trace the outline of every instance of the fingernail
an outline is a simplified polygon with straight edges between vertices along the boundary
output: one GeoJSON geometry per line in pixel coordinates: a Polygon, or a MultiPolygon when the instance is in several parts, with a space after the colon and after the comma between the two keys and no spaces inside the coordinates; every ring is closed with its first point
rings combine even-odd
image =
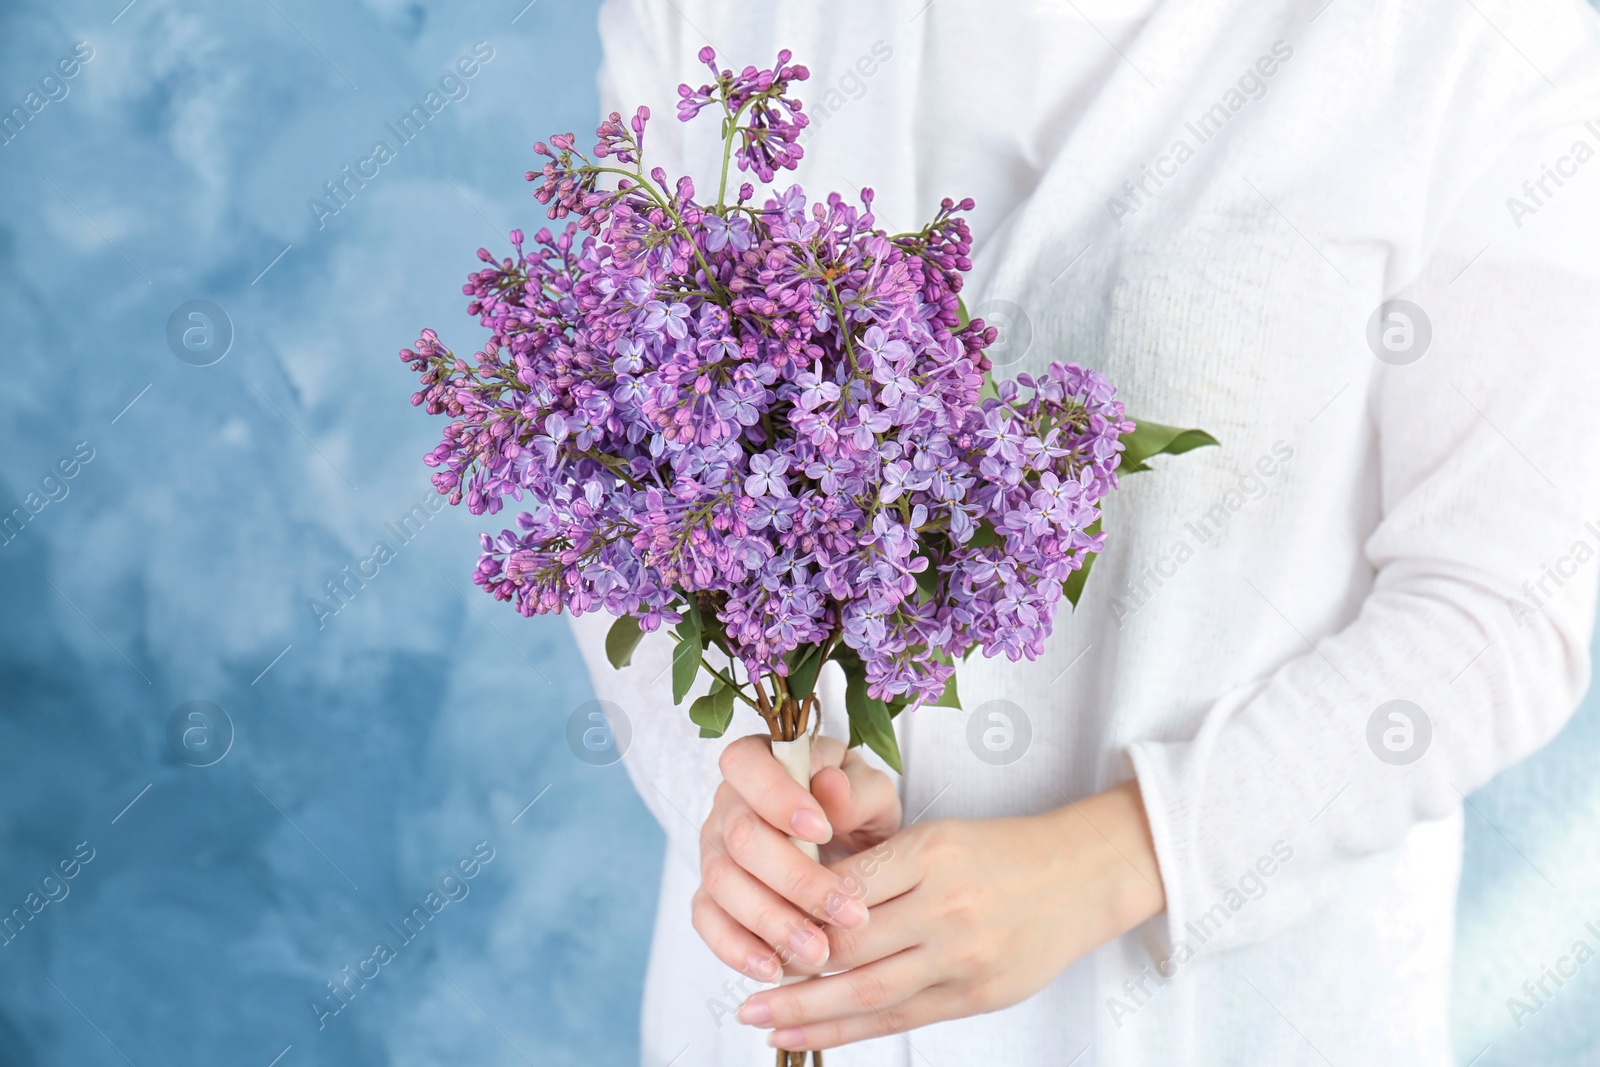
{"type": "Polygon", "coordinates": [[[771,1007],[767,1003],[760,1001],[748,1000],[740,1007],[737,1016],[740,1022],[754,1026],[765,1026],[771,1023],[773,1015],[771,1007]]]}
{"type": "Polygon", "coordinates": [[[805,1042],[804,1031],[800,1028],[788,1028],[774,1031],[769,1037],[769,1046],[776,1048],[794,1049],[803,1046],[805,1042]]]}
{"type": "Polygon", "coordinates": [[[815,965],[825,961],[828,953],[826,940],[818,931],[805,927],[801,927],[793,932],[787,940],[787,944],[797,957],[808,963],[815,965]]]}
{"type": "Polygon", "coordinates": [[[820,844],[831,836],[831,829],[825,819],[811,809],[803,808],[796,810],[791,819],[791,827],[797,837],[820,844]]]}
{"type": "Polygon", "coordinates": [[[764,983],[776,982],[779,975],[779,968],[774,957],[769,954],[752,953],[747,958],[745,966],[746,973],[764,983]]]}
{"type": "Polygon", "coordinates": [[[868,915],[867,910],[860,901],[840,893],[832,893],[825,900],[825,910],[833,924],[853,929],[866,923],[868,915]]]}

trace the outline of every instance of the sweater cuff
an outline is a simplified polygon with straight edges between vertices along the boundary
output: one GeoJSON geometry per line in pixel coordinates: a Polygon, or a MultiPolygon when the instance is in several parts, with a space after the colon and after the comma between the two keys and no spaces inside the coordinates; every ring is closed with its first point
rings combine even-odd
{"type": "Polygon", "coordinates": [[[1139,786],[1154,846],[1166,900],[1164,919],[1167,946],[1170,951],[1181,941],[1189,942],[1193,939],[1185,935],[1186,928],[1191,927],[1198,913],[1197,901],[1206,896],[1190,843],[1193,839],[1193,801],[1189,791],[1182,788],[1170,745],[1150,740],[1131,743],[1125,751],[1139,786]]]}

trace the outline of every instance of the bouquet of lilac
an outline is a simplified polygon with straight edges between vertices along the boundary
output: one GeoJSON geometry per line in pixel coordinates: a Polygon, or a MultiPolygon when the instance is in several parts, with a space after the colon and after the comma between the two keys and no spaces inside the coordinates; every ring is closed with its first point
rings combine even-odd
{"type": "Polygon", "coordinates": [[[793,741],[815,727],[817,672],[829,660],[843,667],[851,743],[865,743],[899,769],[892,716],[926,704],[957,706],[955,663],[975,649],[1015,660],[1040,654],[1062,599],[1074,602],[1103,539],[1099,503],[1148,457],[1215,443],[1207,434],[1131,421],[1103,375],[1071,363],[1052,363],[1043,375],[992,382],[984,350],[997,331],[967,316],[959,295],[970,265],[969,200],[949,201],[917,232],[890,234],[877,226],[871,192],[813,200],[797,185],[762,195],[743,181],[729,198],[729,164],[765,183],[799,163],[806,115],[788,90],[808,73],[783,50],[772,69],[720,70],[708,47],[709,83],[679,88],[682,121],[710,109],[723,126],[722,171],[714,199],[701,197],[691,179],[643,168],[648,109],[601,123],[591,159],[568,133],[534,146],[545,164],[526,175],[562,231],[511,232],[514,255],[497,261],[485,250],[463,289],[489,338],[470,360],[453,354],[431,329],[400,356],[422,375],[413,403],[453,419],[428,459],[437,489],[476,514],[500,512],[508,496],[525,506],[513,529],[485,537],[474,581],[524,614],[605,611],[617,617],[606,644],[613,665],[625,665],[643,634],[668,626],[677,640],[671,680],[676,703],[709,671],[709,689],[688,710],[704,737],[723,734],[739,700],[759,712],[775,741],[793,741]]]}

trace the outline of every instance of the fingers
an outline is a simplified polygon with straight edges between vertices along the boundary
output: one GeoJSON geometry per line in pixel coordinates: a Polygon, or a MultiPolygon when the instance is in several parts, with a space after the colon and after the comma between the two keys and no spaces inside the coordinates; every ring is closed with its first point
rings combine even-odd
{"type": "MultiPolygon", "coordinates": [[[[869,924],[856,930],[827,929],[830,946],[827,970],[845,972],[828,979],[859,974],[877,962],[902,956],[922,942],[925,932],[915,918],[915,909],[901,899],[882,905],[869,924]]],[[[812,989],[815,981],[786,987],[776,1000],[763,994],[757,994],[750,998],[753,1013],[760,1013],[760,1005],[767,1005],[772,1014],[764,1017],[772,1021],[760,1025],[791,1026],[823,1018],[819,1015],[800,1014],[797,1006],[803,1003],[790,996],[788,990],[812,989]]],[[[791,966],[785,969],[792,974],[815,974],[821,969],[791,966]]],[[[868,991],[857,980],[852,988],[858,995],[868,991]]],[[[928,982],[927,964],[919,974],[924,985],[928,982]]],[[[859,1004],[837,1014],[847,1014],[862,1010],[859,1004]]],[[[815,1004],[809,1006],[812,1011],[820,1010],[815,1004]]],[[[832,988],[844,988],[836,984],[832,988]]]]}
{"type": "Polygon", "coordinates": [[[829,944],[828,970],[834,971],[860,967],[895,955],[924,941],[928,933],[920,918],[921,908],[912,903],[913,898],[903,896],[880,905],[874,910],[869,923],[854,929],[846,929],[835,926],[826,927],[829,944]]]}
{"type": "Polygon", "coordinates": [[[838,768],[846,757],[849,751],[841,741],[826,735],[818,735],[812,741],[812,775],[826,767],[838,768]]]}
{"type": "Polygon", "coordinates": [[[920,846],[921,826],[891,836],[874,847],[830,863],[827,867],[840,877],[846,894],[869,909],[907,893],[921,883],[925,875],[926,867],[920,846]]]}
{"type": "Polygon", "coordinates": [[[851,886],[840,876],[799,851],[782,832],[775,829],[747,806],[741,803],[736,807],[730,804],[721,827],[722,841],[728,858],[769,888],[813,918],[848,928],[864,925],[868,918],[866,907],[850,893],[851,886]]]}
{"type": "Polygon", "coordinates": [[[893,780],[872,766],[855,751],[847,752],[838,766],[825,766],[815,772],[811,784],[811,792],[818,801],[836,836],[850,834],[863,829],[889,834],[899,827],[903,809],[893,780]]]}
{"type": "MultiPolygon", "coordinates": [[[[757,880],[719,849],[709,848],[702,853],[702,891],[737,923],[770,946],[792,956],[801,964],[819,967],[827,960],[828,942],[821,929],[794,905],[757,880]]],[[[711,945],[720,958],[726,953],[738,959],[733,965],[742,970],[749,949],[736,945],[711,945]]],[[[786,840],[783,845],[798,856],[798,852],[786,840]]]]}
{"type": "Polygon", "coordinates": [[[819,844],[827,842],[833,833],[821,806],[808,790],[794,781],[772,755],[769,740],[758,735],[750,735],[734,742],[725,749],[720,759],[720,767],[725,781],[769,824],[803,840],[819,844]]]}
{"type": "Polygon", "coordinates": [[[779,1029],[769,1036],[769,1045],[789,1050],[826,1049],[893,1033],[901,1033],[936,1022],[961,1016],[967,1013],[959,994],[941,987],[933,987],[896,1006],[852,1015],[842,1019],[779,1029]]]}
{"type": "MultiPolygon", "coordinates": [[[[866,966],[757,993],[745,1001],[737,1016],[742,1023],[776,1029],[780,1048],[818,1047],[817,1042],[831,1040],[826,1027],[862,1016],[893,1016],[929,986],[927,953],[913,949],[866,966]]],[[[892,1026],[886,1024],[878,1033],[891,1032],[892,1026]]]]}
{"type": "Polygon", "coordinates": [[[730,967],[765,983],[775,982],[779,978],[781,968],[779,959],[772,949],[734,920],[703,889],[694,894],[691,904],[692,923],[695,930],[721,961],[730,967]]]}

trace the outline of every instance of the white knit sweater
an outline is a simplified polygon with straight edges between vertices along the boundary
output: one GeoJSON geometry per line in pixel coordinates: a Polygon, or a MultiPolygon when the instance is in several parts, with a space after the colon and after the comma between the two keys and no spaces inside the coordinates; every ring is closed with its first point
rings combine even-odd
{"type": "MultiPolygon", "coordinates": [[[[1600,535],[1600,20],[1574,0],[1292,4],[1244,0],[823,3],[609,0],[602,14],[605,109],[651,104],[656,160],[710,180],[714,122],[679,126],[672,106],[678,81],[704,81],[693,54],[707,40],[736,68],[790,48],[814,73],[800,94],[815,117],[799,179],[813,193],[871,185],[887,226],[920,226],[943,196],[975,196],[976,266],[967,304],[1003,327],[1008,374],[1068,358],[1106,371],[1136,416],[1209,430],[1224,443],[1128,478],[1105,510],[1110,541],[1077,612],[1060,617],[1046,654],[1032,664],[972,658],[958,672],[966,712],[929,707],[899,719],[908,814],[978,818],[1038,812],[1138,776],[1153,828],[1169,909],[1013,1008],[828,1053],[829,1065],[1441,1066],[1452,1062],[1446,1021],[1463,796],[1552,737],[1586,688],[1600,535]],[[1007,764],[977,743],[1005,711],[1022,758],[1007,764]]],[[[670,838],[644,1007],[642,1064],[749,1066],[769,1062],[762,1033],[737,1025],[730,1012],[753,986],[715,960],[689,927],[701,822],[709,808],[718,752],[668,700],[666,642],[648,642],[622,673],[604,663],[604,617],[574,623],[599,695],[625,708],[634,729],[626,766],[670,838]]],[[[844,728],[836,693],[829,732],[844,728]]]]}

